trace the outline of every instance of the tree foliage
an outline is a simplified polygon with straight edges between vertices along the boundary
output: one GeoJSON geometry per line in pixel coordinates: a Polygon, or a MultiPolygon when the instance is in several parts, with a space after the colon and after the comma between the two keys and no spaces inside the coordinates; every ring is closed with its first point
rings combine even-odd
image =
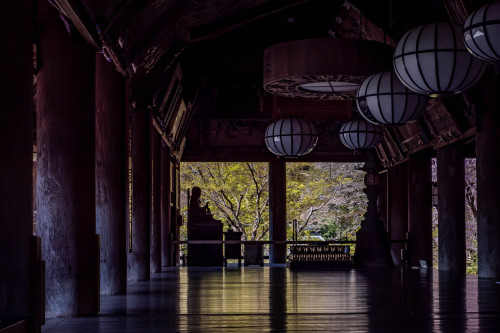
{"type": "Polygon", "coordinates": [[[235,230],[243,232],[244,238],[248,240],[262,240],[267,236],[269,225],[269,210],[268,167],[266,163],[212,163],[181,163],[181,182],[184,192],[196,185],[202,189],[202,201],[207,201],[212,205],[211,212],[215,218],[223,221],[227,227],[231,227],[235,230]]]}
{"type": "Polygon", "coordinates": [[[466,187],[465,191],[466,203],[466,249],[467,271],[468,274],[477,274],[478,263],[477,248],[477,191],[476,186],[477,182],[476,175],[476,159],[467,158],[469,159],[465,159],[465,183],[466,187]]]}
{"type": "Polygon", "coordinates": [[[362,190],[364,186],[363,181],[364,171],[360,170],[361,164],[343,163],[287,163],[287,217],[289,221],[296,219],[299,223],[298,231],[299,235],[304,231],[313,231],[320,232],[323,238],[332,240],[349,239],[354,239],[354,234],[359,227],[366,208],[366,197],[362,190]]]}
{"type": "MultiPolygon", "coordinates": [[[[360,164],[322,163],[305,163],[289,162],[287,166],[287,221],[298,220],[299,238],[306,239],[312,231],[319,232],[327,229],[331,231],[324,234],[330,239],[353,239],[366,207],[366,197],[362,191],[364,171],[359,170],[360,164]]],[[[214,218],[222,220],[225,225],[243,233],[245,240],[268,240],[269,226],[269,179],[267,163],[181,163],[181,185],[183,189],[183,214],[186,214],[186,191],[196,185],[202,189],[202,201],[208,201],[214,218]]],[[[288,229],[288,240],[292,237],[291,223],[288,229]]]]}

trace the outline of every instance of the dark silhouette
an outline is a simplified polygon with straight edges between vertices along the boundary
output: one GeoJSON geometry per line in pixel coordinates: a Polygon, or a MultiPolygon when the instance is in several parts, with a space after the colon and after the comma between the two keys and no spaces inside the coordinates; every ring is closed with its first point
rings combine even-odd
{"type": "Polygon", "coordinates": [[[193,187],[191,191],[191,195],[189,199],[188,219],[188,223],[211,222],[211,221],[216,222],[220,221],[214,220],[212,215],[210,211],[208,202],[203,206],[201,206],[201,189],[198,187],[193,187]]]}

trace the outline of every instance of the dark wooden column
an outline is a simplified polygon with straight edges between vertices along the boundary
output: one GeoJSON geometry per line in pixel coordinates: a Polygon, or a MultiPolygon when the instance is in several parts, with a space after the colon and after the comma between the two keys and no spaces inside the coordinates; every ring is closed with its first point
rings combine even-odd
{"type": "MultiPolygon", "coordinates": [[[[270,215],[269,238],[272,241],[286,241],[286,162],[282,159],[274,159],[269,162],[269,177],[270,215]]],[[[270,247],[270,256],[269,261],[271,264],[280,263],[286,263],[286,244],[272,244],[270,247]]]]}
{"type": "Polygon", "coordinates": [[[46,264],[46,312],[48,317],[56,316],[97,315],[99,304],[99,253],[95,221],[95,51],[77,34],[68,34],[57,10],[46,1],[39,1],[40,39],[39,53],[40,67],[37,76],[37,229],[42,238],[42,257],[46,264]]]}
{"type": "MultiPolygon", "coordinates": [[[[480,115],[477,125],[476,143],[477,183],[477,190],[478,258],[478,277],[493,278],[500,278],[500,205],[499,201],[500,179],[499,167],[500,163],[500,115],[498,111],[500,107],[500,74],[489,75],[484,81],[485,83],[482,90],[482,100],[484,104],[480,106],[480,115]]],[[[496,65],[496,73],[498,73],[498,65],[496,65]]]]}
{"type": "Polygon", "coordinates": [[[2,23],[0,58],[0,72],[4,78],[0,84],[0,111],[2,118],[0,125],[0,293],[0,317],[4,322],[11,318],[28,317],[30,301],[29,288],[29,239],[33,232],[32,203],[32,177],[33,145],[32,134],[33,115],[32,111],[33,89],[33,32],[32,1],[28,0],[0,2],[0,19],[2,23]]]}
{"type": "MultiPolygon", "coordinates": [[[[180,168],[179,163],[176,159],[172,157],[170,161],[171,165],[170,173],[171,179],[171,195],[170,221],[171,233],[174,240],[180,240],[180,225],[182,222],[180,214],[179,216],[180,206],[180,168]]],[[[173,246],[172,255],[172,266],[176,266],[180,259],[180,245],[178,244],[173,246]]]]}
{"type": "Polygon", "coordinates": [[[379,186],[381,191],[378,198],[377,202],[378,210],[380,215],[380,219],[383,223],[385,229],[388,233],[390,228],[388,217],[388,172],[384,171],[379,174],[380,178],[380,184],[379,186]]]}
{"type": "Polygon", "coordinates": [[[125,186],[126,172],[125,168],[126,158],[125,139],[126,135],[125,126],[125,94],[124,80],[104,58],[101,54],[96,54],[96,166],[95,170],[96,176],[96,228],[100,238],[101,263],[100,268],[100,286],[101,295],[112,295],[126,292],[126,278],[127,274],[126,255],[126,204],[125,186]]]}
{"type": "Polygon", "coordinates": [[[429,268],[432,267],[432,190],[431,163],[431,153],[430,148],[410,155],[408,163],[408,246],[409,264],[413,266],[420,266],[419,260],[425,260],[429,268]]]}
{"type": "Polygon", "coordinates": [[[151,156],[150,160],[151,164],[151,222],[150,226],[151,238],[150,240],[151,244],[150,257],[151,272],[156,273],[161,272],[161,203],[160,199],[161,179],[161,153],[160,149],[161,147],[160,136],[153,124],[151,119],[150,133],[151,147],[151,156]]]}
{"type": "Polygon", "coordinates": [[[132,131],[132,218],[131,234],[132,243],[131,252],[128,258],[128,264],[129,268],[128,275],[128,280],[149,280],[150,274],[150,161],[150,118],[147,110],[135,110],[132,115],[131,123],[132,131]]]}
{"type": "Polygon", "coordinates": [[[172,266],[172,252],[170,216],[171,214],[171,186],[170,163],[170,152],[168,146],[161,146],[161,193],[160,195],[161,201],[161,256],[162,266],[172,266]]]}
{"type": "Polygon", "coordinates": [[[438,203],[438,222],[439,269],[445,271],[450,271],[465,272],[466,267],[465,244],[465,184],[463,147],[459,144],[453,144],[442,147],[437,150],[438,203]]]}
{"type": "MultiPolygon", "coordinates": [[[[408,187],[407,164],[406,162],[392,167],[388,169],[388,231],[391,240],[405,240],[408,230],[408,187]]],[[[404,264],[401,260],[401,250],[405,249],[405,243],[391,243],[391,251],[393,255],[393,260],[396,265],[400,265],[404,264]]]]}

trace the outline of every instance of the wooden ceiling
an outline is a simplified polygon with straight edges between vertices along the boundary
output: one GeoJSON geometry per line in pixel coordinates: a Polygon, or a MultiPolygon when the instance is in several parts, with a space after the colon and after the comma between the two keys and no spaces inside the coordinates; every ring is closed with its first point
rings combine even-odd
{"type": "MultiPolygon", "coordinates": [[[[131,103],[134,110],[149,109],[165,142],[185,160],[268,160],[273,157],[264,146],[263,133],[276,111],[277,98],[262,90],[262,55],[265,48],[281,42],[309,38],[332,37],[373,39],[393,45],[406,30],[418,25],[440,20],[462,21],[473,5],[466,0],[421,0],[417,1],[365,0],[230,0],[50,0],[72,26],[74,33],[79,33],[92,45],[103,53],[129,82],[132,94],[131,103]]],[[[457,139],[472,131],[476,123],[464,121],[459,127],[455,119],[440,119],[444,125],[430,133],[424,127],[426,120],[407,130],[388,130],[385,142],[378,150],[382,163],[389,165],[405,159],[410,151],[438,141],[445,142],[457,139]]],[[[339,118],[316,116],[321,137],[317,147],[307,160],[353,161],[364,158],[343,147],[338,138],[339,118]]],[[[470,110],[474,104],[468,95],[450,100],[453,107],[470,110]]],[[[446,118],[446,104],[437,100],[429,107],[442,113],[431,112],[427,118],[446,118]]],[[[325,107],[345,111],[347,106],[343,105],[321,105],[316,108],[319,115],[325,107]]]]}

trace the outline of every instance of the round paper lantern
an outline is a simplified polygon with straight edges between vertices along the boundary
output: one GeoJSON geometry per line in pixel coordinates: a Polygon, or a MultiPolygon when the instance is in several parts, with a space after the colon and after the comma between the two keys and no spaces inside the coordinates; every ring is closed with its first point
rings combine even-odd
{"type": "Polygon", "coordinates": [[[414,92],[403,85],[394,72],[381,72],[368,77],[362,84],[357,93],[356,101],[358,109],[363,117],[372,123],[384,125],[398,125],[408,123],[416,120],[424,113],[427,102],[427,96],[414,92]]]}
{"type": "Polygon", "coordinates": [[[269,151],[278,156],[291,157],[296,157],[304,155],[310,152],[316,145],[318,138],[317,129],[311,121],[294,116],[288,116],[288,117],[275,121],[268,126],[265,133],[265,142],[269,151]]]}
{"type": "Polygon", "coordinates": [[[467,18],[465,23],[462,37],[466,47],[473,55],[482,60],[488,62],[495,62],[500,60],[500,2],[496,2],[487,4],[475,11],[467,18]]]}
{"type": "Polygon", "coordinates": [[[383,136],[382,127],[373,124],[363,119],[349,121],[342,126],[339,133],[341,142],[347,147],[351,149],[359,149],[375,147],[381,140],[383,136]]]}
{"type": "Polygon", "coordinates": [[[405,33],[397,45],[393,59],[394,70],[402,83],[412,90],[424,94],[428,94],[434,97],[439,95],[459,93],[473,86],[481,77],[486,67],[485,63],[474,57],[467,50],[462,40],[462,27],[456,24],[444,23],[434,23],[414,28],[405,33]]]}

